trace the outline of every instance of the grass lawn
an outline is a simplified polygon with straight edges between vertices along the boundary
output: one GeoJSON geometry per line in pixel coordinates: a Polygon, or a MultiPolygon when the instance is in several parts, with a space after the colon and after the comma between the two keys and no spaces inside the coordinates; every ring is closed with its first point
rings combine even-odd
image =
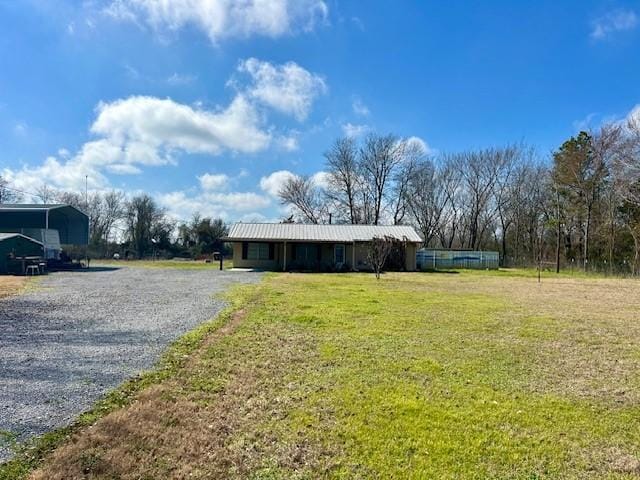
{"type": "Polygon", "coordinates": [[[259,286],[239,287],[231,296],[234,313],[225,316],[217,328],[205,327],[191,337],[191,354],[172,350],[180,365],[133,395],[134,399],[67,438],[32,475],[34,479],[91,478],[248,478],[252,479],[381,478],[485,479],[636,478],[640,475],[640,285],[639,281],[545,276],[541,285],[530,275],[517,272],[468,272],[445,274],[387,274],[379,281],[366,274],[271,274],[259,286]]]}
{"type": "Polygon", "coordinates": [[[8,296],[16,294],[22,291],[27,285],[28,277],[20,276],[0,275],[0,299],[8,296]]]}

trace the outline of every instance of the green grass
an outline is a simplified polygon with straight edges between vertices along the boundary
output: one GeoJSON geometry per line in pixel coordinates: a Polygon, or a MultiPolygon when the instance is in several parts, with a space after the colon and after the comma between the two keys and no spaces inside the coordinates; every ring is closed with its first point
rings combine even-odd
{"type": "Polygon", "coordinates": [[[565,277],[545,279],[540,286],[529,272],[463,272],[456,274],[385,274],[379,282],[370,274],[270,274],[260,285],[233,291],[234,305],[245,305],[246,318],[235,330],[201,345],[201,340],[214,330],[196,333],[197,342],[188,343],[188,360],[151,382],[160,387],[130,405],[97,421],[91,430],[82,430],[48,459],[36,478],[70,478],[88,468],[95,478],[169,478],[173,477],[281,479],[300,478],[401,478],[476,479],[636,478],[640,473],[640,329],[637,319],[640,291],[638,281],[565,277]]]}

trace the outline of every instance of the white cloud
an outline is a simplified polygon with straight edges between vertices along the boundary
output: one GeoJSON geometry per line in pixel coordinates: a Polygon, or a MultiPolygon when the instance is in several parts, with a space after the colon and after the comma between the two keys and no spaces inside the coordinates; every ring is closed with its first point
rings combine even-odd
{"type": "Polygon", "coordinates": [[[237,37],[246,38],[256,35],[276,37],[314,29],[317,24],[326,21],[328,8],[323,0],[156,0],[113,0],[105,11],[115,19],[149,24],[159,35],[165,35],[169,32],[175,32],[187,26],[194,26],[205,33],[213,43],[225,38],[237,37]]]}
{"type": "Polygon", "coordinates": [[[106,188],[108,184],[107,179],[99,170],[92,166],[86,167],[79,165],[74,161],[60,162],[56,157],[50,156],[40,165],[35,167],[25,166],[21,170],[3,169],[0,174],[16,188],[28,192],[35,192],[45,183],[50,187],[70,190],[83,191],[85,186],[85,175],[89,188],[106,188]]]}
{"type": "Polygon", "coordinates": [[[299,145],[297,137],[294,135],[289,136],[283,136],[278,139],[278,144],[281,149],[287,152],[295,151],[299,149],[299,145]]]}
{"type": "Polygon", "coordinates": [[[281,171],[276,171],[267,176],[261,177],[259,184],[261,189],[273,197],[277,198],[279,192],[287,181],[291,178],[297,176],[291,172],[287,170],[279,170],[281,171]]]}
{"type": "Polygon", "coordinates": [[[98,107],[98,116],[91,128],[92,132],[103,136],[112,144],[121,149],[121,154],[131,162],[136,158],[143,158],[142,164],[158,164],[169,163],[167,157],[162,154],[177,148],[189,153],[201,153],[218,154],[225,149],[247,153],[255,152],[266,148],[270,141],[270,135],[260,129],[260,119],[252,106],[242,95],[238,95],[226,109],[219,111],[209,111],[198,109],[166,99],[139,96],[116,101],[111,103],[101,103],[98,107]]]}
{"type": "Polygon", "coordinates": [[[356,97],[355,97],[352,102],[352,108],[355,114],[361,116],[365,117],[369,115],[370,111],[368,107],[364,104],[360,98],[356,97]]]}
{"type": "Polygon", "coordinates": [[[572,123],[573,127],[576,132],[584,131],[588,131],[591,129],[593,122],[597,115],[597,114],[592,112],[585,116],[583,119],[577,120],[572,123]]]}
{"type": "Polygon", "coordinates": [[[325,81],[319,75],[311,73],[294,62],[288,62],[281,65],[277,65],[254,58],[250,58],[241,62],[238,67],[238,71],[250,75],[252,82],[246,88],[246,94],[263,104],[281,112],[292,115],[301,122],[306,118],[316,97],[326,92],[327,88],[325,81]]]}
{"type": "MultiPolygon", "coordinates": [[[[226,107],[206,108],[201,104],[189,105],[179,103],[171,99],[148,96],[133,96],[108,102],[100,102],[95,108],[95,118],[90,128],[91,138],[74,153],[61,148],[56,156],[51,156],[39,165],[26,165],[13,169],[0,169],[0,174],[20,189],[35,192],[45,183],[52,189],[84,191],[85,180],[92,191],[111,187],[108,175],[134,175],[143,173],[144,167],[168,165],[176,165],[183,154],[219,155],[226,152],[251,153],[262,151],[273,145],[287,151],[298,149],[298,132],[294,130],[283,132],[268,122],[268,111],[262,105],[288,112],[300,118],[306,116],[317,93],[313,89],[325,90],[324,82],[295,64],[275,65],[252,59],[246,65],[253,80],[245,89],[239,88],[234,97],[226,107]],[[277,100],[273,95],[282,94],[286,99],[277,100]]],[[[229,191],[237,178],[220,173],[205,173],[198,177],[199,188],[185,192],[172,192],[158,196],[177,218],[186,218],[194,212],[234,219],[249,212],[257,212],[272,205],[284,177],[293,173],[281,170],[260,180],[261,192],[241,192],[229,191]]],[[[244,169],[238,176],[249,175],[244,169]]]]}
{"type": "Polygon", "coordinates": [[[134,175],[142,173],[141,169],[133,165],[129,164],[113,164],[107,166],[106,169],[108,172],[118,175],[134,175]]]}
{"type": "Polygon", "coordinates": [[[230,181],[230,177],[225,174],[212,174],[206,173],[202,175],[197,177],[199,182],[202,189],[208,191],[216,190],[220,190],[226,188],[230,181]]]}
{"type": "Polygon", "coordinates": [[[183,86],[192,84],[198,78],[194,75],[173,73],[172,75],[168,77],[166,81],[169,85],[176,86],[183,86]]]}
{"type": "Polygon", "coordinates": [[[633,10],[617,9],[606,14],[596,19],[592,23],[592,30],[590,35],[593,40],[603,40],[609,37],[616,32],[627,31],[635,29],[639,23],[637,14],[633,10]]]}
{"type": "Polygon", "coordinates": [[[422,139],[416,136],[412,136],[406,139],[408,145],[414,145],[423,151],[425,155],[431,154],[435,151],[422,139]]]}
{"type": "Polygon", "coordinates": [[[360,124],[353,124],[349,122],[342,125],[342,130],[344,135],[348,137],[352,137],[353,138],[358,137],[368,132],[371,128],[367,125],[360,124]]]}
{"type": "Polygon", "coordinates": [[[176,191],[156,196],[158,203],[166,208],[169,214],[176,219],[187,219],[197,212],[204,216],[222,218],[226,220],[234,220],[247,213],[266,208],[271,205],[271,200],[266,196],[251,192],[235,192],[223,193],[202,191],[190,196],[183,191],[176,191]]]}
{"type": "Polygon", "coordinates": [[[104,172],[121,175],[139,174],[141,166],[152,166],[175,164],[174,154],[179,152],[217,155],[226,150],[245,153],[251,153],[266,149],[271,141],[271,134],[261,128],[262,121],[250,102],[239,93],[226,109],[214,111],[198,109],[167,99],[139,96],[99,104],[96,110],[97,116],[89,131],[99,137],[84,144],[74,156],[69,157],[68,152],[58,158],[50,157],[40,166],[25,166],[19,170],[4,169],[4,175],[19,187],[26,190],[38,188],[46,178],[47,185],[56,188],[76,190],[84,187],[85,174],[94,188],[103,188],[109,185],[104,172]]]}
{"type": "Polygon", "coordinates": [[[314,184],[319,187],[323,189],[327,189],[329,184],[329,172],[320,171],[316,173],[311,177],[311,178],[314,184]]]}

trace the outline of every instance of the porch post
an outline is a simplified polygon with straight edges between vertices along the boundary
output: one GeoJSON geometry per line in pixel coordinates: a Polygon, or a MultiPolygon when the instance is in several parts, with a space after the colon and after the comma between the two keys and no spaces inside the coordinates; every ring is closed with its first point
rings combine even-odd
{"type": "Polygon", "coordinates": [[[352,243],[352,271],[356,271],[356,244],[355,239],[352,243]]]}
{"type": "Polygon", "coordinates": [[[44,253],[45,261],[46,262],[48,257],[47,252],[47,241],[49,225],[49,211],[47,208],[45,215],[45,231],[43,241],[44,245],[43,252],[44,253]]]}
{"type": "Polygon", "coordinates": [[[288,242],[284,241],[283,246],[283,271],[286,271],[287,261],[287,243],[288,242]]]}

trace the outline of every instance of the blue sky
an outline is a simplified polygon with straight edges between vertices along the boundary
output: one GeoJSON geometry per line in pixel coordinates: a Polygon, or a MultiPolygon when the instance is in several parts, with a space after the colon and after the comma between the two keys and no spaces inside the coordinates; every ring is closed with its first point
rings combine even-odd
{"type": "Polygon", "coordinates": [[[20,189],[32,192],[44,183],[53,188],[83,191],[86,175],[92,190],[114,188],[151,194],[177,218],[187,218],[196,211],[228,220],[271,220],[283,215],[274,193],[290,173],[313,175],[322,182],[323,152],[340,134],[363,135],[370,131],[417,138],[434,151],[454,151],[526,140],[544,156],[577,130],[629,115],[640,102],[640,2],[604,1],[473,2],[294,0],[251,1],[157,0],[0,0],[0,173],[20,189]]]}

